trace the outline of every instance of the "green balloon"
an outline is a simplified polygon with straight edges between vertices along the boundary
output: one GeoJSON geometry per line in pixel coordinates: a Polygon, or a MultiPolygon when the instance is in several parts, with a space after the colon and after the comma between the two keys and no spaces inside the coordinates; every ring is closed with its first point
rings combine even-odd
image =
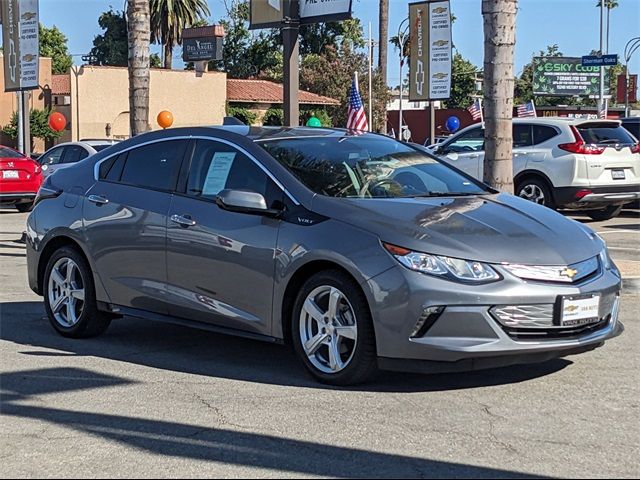
{"type": "Polygon", "coordinates": [[[322,125],[321,121],[317,117],[313,116],[307,121],[306,126],[311,127],[322,127],[322,125]]]}

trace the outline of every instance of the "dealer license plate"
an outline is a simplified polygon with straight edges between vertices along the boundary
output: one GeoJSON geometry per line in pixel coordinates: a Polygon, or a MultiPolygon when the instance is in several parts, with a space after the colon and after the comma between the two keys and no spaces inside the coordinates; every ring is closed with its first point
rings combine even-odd
{"type": "Polygon", "coordinates": [[[600,296],[596,295],[585,298],[579,298],[563,297],[561,307],[561,318],[560,320],[561,326],[580,326],[599,322],[599,310],[600,296]]]}
{"type": "Polygon", "coordinates": [[[19,172],[14,170],[6,170],[2,172],[3,179],[18,179],[19,177],[19,172]]]}
{"type": "Polygon", "coordinates": [[[623,180],[627,177],[625,177],[625,172],[623,169],[619,169],[617,170],[611,170],[612,179],[615,180],[623,180]]]}

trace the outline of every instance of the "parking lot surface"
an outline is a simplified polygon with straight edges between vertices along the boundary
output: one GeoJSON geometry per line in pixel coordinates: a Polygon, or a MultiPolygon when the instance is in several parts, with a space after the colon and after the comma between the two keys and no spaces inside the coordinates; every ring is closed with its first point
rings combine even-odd
{"type": "MultiPolygon", "coordinates": [[[[115,321],[103,337],[75,342],[58,336],[45,320],[42,300],[27,288],[24,244],[18,243],[27,215],[0,208],[0,474],[4,477],[381,477],[640,477],[640,294],[633,281],[626,282],[620,315],[627,332],[596,351],[541,364],[470,373],[428,376],[384,373],[375,384],[343,389],[322,386],[309,379],[288,348],[129,318],[115,321]]],[[[627,278],[640,277],[640,223],[638,210],[628,210],[612,221],[588,223],[610,244],[611,253],[627,278]]]]}

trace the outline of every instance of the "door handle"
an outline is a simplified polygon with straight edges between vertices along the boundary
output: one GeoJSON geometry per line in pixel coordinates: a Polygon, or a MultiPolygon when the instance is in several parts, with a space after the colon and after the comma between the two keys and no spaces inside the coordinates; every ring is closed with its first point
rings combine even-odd
{"type": "Polygon", "coordinates": [[[109,200],[105,197],[97,195],[91,195],[88,197],[88,201],[89,201],[96,204],[97,205],[103,205],[109,203],[109,200]]]}
{"type": "Polygon", "coordinates": [[[171,221],[182,226],[187,227],[195,226],[197,222],[189,217],[190,216],[173,215],[170,218],[171,221]]]}

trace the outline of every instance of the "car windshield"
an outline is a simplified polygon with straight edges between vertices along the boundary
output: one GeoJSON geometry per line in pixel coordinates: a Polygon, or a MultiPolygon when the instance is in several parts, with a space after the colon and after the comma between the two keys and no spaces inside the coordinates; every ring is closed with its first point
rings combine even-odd
{"type": "Polygon", "coordinates": [[[0,158],[23,158],[24,156],[20,153],[9,148],[0,146],[0,158]]]}
{"type": "Polygon", "coordinates": [[[489,192],[481,184],[459,173],[423,152],[390,138],[365,134],[360,136],[295,138],[258,141],[259,145],[295,175],[303,184],[316,193],[333,197],[382,198],[433,196],[477,195],[489,192]]]}

